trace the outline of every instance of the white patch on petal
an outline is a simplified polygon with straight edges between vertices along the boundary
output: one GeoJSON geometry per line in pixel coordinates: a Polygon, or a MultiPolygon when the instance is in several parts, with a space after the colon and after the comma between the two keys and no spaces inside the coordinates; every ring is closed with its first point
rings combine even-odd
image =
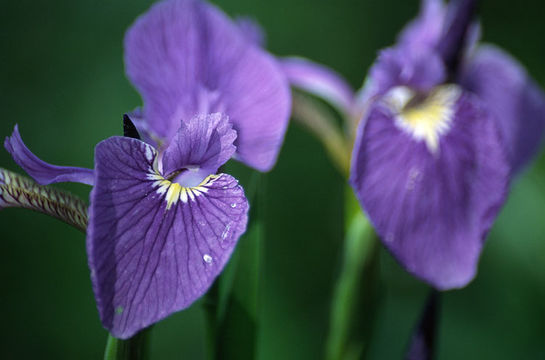
{"type": "Polygon", "coordinates": [[[154,160],[154,151],[153,151],[151,146],[145,146],[145,155],[146,159],[150,162],[153,162],[154,160]]]}
{"type": "Polygon", "coordinates": [[[425,141],[428,150],[435,155],[438,155],[440,137],[446,134],[450,130],[453,118],[456,110],[455,106],[461,94],[461,89],[456,85],[442,85],[437,87],[427,94],[420,94],[405,86],[399,86],[392,89],[384,96],[383,101],[395,115],[395,122],[396,126],[413,136],[413,138],[419,141],[425,141]]]}

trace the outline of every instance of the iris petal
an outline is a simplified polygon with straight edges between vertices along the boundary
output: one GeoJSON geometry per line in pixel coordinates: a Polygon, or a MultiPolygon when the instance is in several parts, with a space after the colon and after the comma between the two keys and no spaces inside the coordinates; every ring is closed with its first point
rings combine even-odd
{"type": "Polygon", "coordinates": [[[454,115],[449,130],[439,138],[439,157],[429,151],[424,141],[419,141],[396,125],[395,115],[385,105],[378,103],[371,109],[365,125],[360,126],[353,156],[351,183],[361,203],[385,245],[404,267],[411,273],[441,290],[465,286],[475,275],[478,259],[487,233],[505,198],[509,179],[509,168],[496,126],[479,101],[468,94],[462,94],[455,106],[454,115]]]}
{"type": "Polygon", "coordinates": [[[415,47],[426,47],[430,48],[435,46],[439,40],[443,30],[443,24],[446,12],[446,8],[442,0],[422,0],[420,12],[417,18],[407,25],[401,33],[399,37],[399,42],[402,46],[415,47]]]}
{"type": "Polygon", "coordinates": [[[125,61],[128,76],[142,95],[144,102],[144,116],[151,130],[169,142],[174,136],[182,120],[187,121],[196,114],[220,112],[228,114],[238,135],[236,157],[248,165],[263,171],[269,170],[275,163],[289,119],[291,97],[287,80],[275,60],[241,33],[238,27],[216,8],[202,1],[190,0],[170,0],[157,3],[129,29],[125,39],[125,61]]]}
{"type": "Polygon", "coordinates": [[[205,169],[207,174],[215,173],[220,166],[230,159],[236,149],[233,144],[237,135],[233,129],[226,115],[219,113],[214,114],[198,115],[194,117],[187,123],[182,123],[180,128],[170,145],[165,151],[163,157],[163,173],[167,175],[174,171],[179,170],[187,166],[193,166],[198,165],[200,169],[205,169]]]}
{"type": "Polygon", "coordinates": [[[58,166],[52,165],[41,160],[28,149],[22,140],[17,124],[11,137],[6,137],[4,145],[13,158],[15,162],[40,184],[44,185],[61,182],[77,182],[89,185],[94,185],[94,175],[93,170],[84,168],[58,166]]]}
{"type": "Polygon", "coordinates": [[[95,153],[96,184],[92,191],[87,243],[89,262],[94,290],[101,319],[105,327],[117,338],[127,338],[174,312],[186,308],[205,292],[223,268],[235,246],[239,237],[246,229],[248,205],[243,190],[235,179],[226,174],[212,175],[196,188],[182,188],[179,184],[157,179],[157,173],[153,167],[157,154],[152,147],[139,140],[114,136],[98,144],[95,153]]]}
{"type": "Polygon", "coordinates": [[[511,166],[514,173],[520,171],[531,159],[537,152],[545,134],[545,94],[529,77],[521,64],[499,48],[490,45],[480,46],[473,57],[469,61],[461,77],[461,84],[469,90],[475,93],[486,103],[496,122],[506,145],[511,166]]]}
{"type": "Polygon", "coordinates": [[[377,60],[370,70],[370,87],[366,91],[367,98],[377,95],[382,95],[393,87],[402,85],[408,86],[417,91],[428,91],[445,80],[446,76],[444,65],[440,57],[433,51],[429,49],[422,49],[419,51],[402,47],[396,47],[382,50],[377,60]]]}

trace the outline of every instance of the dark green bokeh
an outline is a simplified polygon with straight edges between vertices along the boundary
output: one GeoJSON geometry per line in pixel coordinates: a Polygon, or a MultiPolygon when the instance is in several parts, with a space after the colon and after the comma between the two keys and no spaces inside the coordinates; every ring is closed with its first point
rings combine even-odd
{"type": "MultiPolygon", "coordinates": [[[[9,135],[17,122],[24,138],[33,151],[52,163],[92,167],[93,145],[109,136],[121,133],[121,114],[141,104],[139,97],[124,76],[122,57],[122,37],[129,24],[150,5],[151,1],[2,0],[0,15],[0,135],[9,135]]],[[[323,349],[327,326],[329,298],[338,269],[342,246],[343,179],[334,171],[319,143],[295,124],[291,124],[277,167],[267,176],[267,231],[264,281],[263,326],[259,344],[261,359],[318,359],[323,349]]],[[[468,288],[444,294],[439,349],[439,359],[537,359],[545,357],[545,163],[542,152],[536,164],[515,183],[509,199],[491,234],[480,263],[478,276],[468,288]]],[[[58,221],[25,210],[11,209],[0,212],[1,335],[0,356],[5,359],[96,359],[102,356],[107,334],[99,324],[86,263],[84,235],[58,221]]],[[[280,0],[273,1],[223,0],[216,2],[231,15],[247,14],[256,18],[266,29],[269,49],[279,55],[298,54],[325,63],[343,74],[355,88],[359,86],[378,49],[393,43],[396,33],[417,11],[418,1],[280,0]]],[[[539,83],[545,87],[544,2],[538,1],[485,0],[481,11],[484,39],[502,46],[522,61],[539,83]]],[[[385,251],[381,252],[384,298],[370,353],[372,359],[400,359],[428,288],[404,273],[385,251]]],[[[151,347],[155,359],[204,359],[204,316],[198,304],[155,325],[151,347]]],[[[6,152],[0,150],[0,166],[19,171],[6,152]]],[[[81,185],[61,185],[86,198],[88,188],[81,185]]],[[[232,166],[236,173],[245,174],[243,166],[232,166]]]]}

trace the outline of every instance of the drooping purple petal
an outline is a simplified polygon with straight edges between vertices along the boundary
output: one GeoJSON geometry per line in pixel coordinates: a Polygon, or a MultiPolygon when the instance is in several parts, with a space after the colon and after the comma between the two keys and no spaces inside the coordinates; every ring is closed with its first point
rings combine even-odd
{"type": "Polygon", "coordinates": [[[56,166],[47,163],[41,160],[28,149],[22,140],[17,124],[11,136],[6,138],[4,144],[5,148],[10,154],[16,163],[22,168],[35,180],[40,184],[44,185],[61,182],[77,182],[89,185],[94,185],[94,179],[93,170],[84,168],[56,166]]]}
{"type": "Polygon", "coordinates": [[[95,295],[102,323],[114,336],[123,339],[173,313],[189,306],[206,291],[223,268],[239,238],[246,228],[248,205],[242,189],[234,178],[226,174],[212,175],[197,187],[184,188],[163,178],[153,167],[157,154],[152,147],[136,139],[113,137],[98,144],[95,153],[96,184],[92,191],[87,244],[89,263],[95,295]]]}
{"type": "Polygon", "coordinates": [[[139,18],[127,33],[125,40],[125,62],[128,76],[142,95],[144,102],[144,116],[151,130],[169,142],[174,136],[181,121],[187,121],[197,114],[220,112],[227,113],[238,135],[236,158],[250,166],[263,171],[269,170],[275,163],[289,119],[291,97],[287,80],[274,59],[246,38],[235,24],[216,8],[202,1],[190,0],[167,0],[156,4],[145,14],[139,18]]]}
{"type": "Polygon", "coordinates": [[[299,88],[312,94],[324,99],[344,113],[350,113],[354,104],[354,92],[342,77],[326,67],[303,58],[292,57],[286,58],[281,61],[282,68],[292,86],[299,88]]]}
{"type": "Polygon", "coordinates": [[[233,143],[237,136],[236,131],[233,130],[228,118],[225,114],[217,113],[212,114],[200,115],[195,116],[187,123],[183,122],[181,126],[173,140],[165,151],[162,158],[163,168],[163,173],[168,176],[169,174],[182,169],[192,169],[188,171],[202,170],[206,173],[204,176],[216,172],[220,166],[230,159],[236,149],[233,143]]]}
{"type": "Polygon", "coordinates": [[[460,81],[464,87],[478,95],[481,100],[485,103],[496,121],[506,147],[513,172],[516,173],[522,169],[537,152],[545,134],[545,94],[529,77],[523,67],[514,59],[504,51],[491,45],[479,47],[473,57],[469,59],[460,81]]]}
{"type": "Polygon", "coordinates": [[[379,103],[371,109],[365,125],[360,127],[354,150],[350,181],[361,203],[385,245],[405,268],[411,273],[441,290],[463,287],[474,277],[479,256],[487,233],[505,198],[509,179],[509,168],[496,126],[477,100],[465,93],[457,100],[450,128],[440,136],[438,152],[433,154],[423,141],[416,140],[414,136],[398,127],[395,117],[387,107],[379,103]]]}

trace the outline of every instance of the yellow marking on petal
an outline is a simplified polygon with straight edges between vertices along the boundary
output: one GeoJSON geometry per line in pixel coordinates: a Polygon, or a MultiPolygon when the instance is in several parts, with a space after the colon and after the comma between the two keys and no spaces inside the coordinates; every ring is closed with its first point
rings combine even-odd
{"type": "Polygon", "coordinates": [[[175,204],[179,198],[182,187],[180,184],[176,183],[171,183],[171,184],[168,189],[166,196],[167,206],[167,210],[169,210],[173,203],[175,204]]]}
{"type": "Polygon", "coordinates": [[[396,125],[410,134],[416,139],[424,141],[430,152],[434,154],[438,153],[440,137],[449,131],[455,112],[455,105],[460,96],[461,92],[460,88],[455,85],[443,85],[437,87],[427,94],[423,95],[419,94],[407,87],[403,86],[395,87],[386,94],[384,100],[389,107],[396,115],[396,125]]]}
{"type": "Polygon", "coordinates": [[[165,200],[167,203],[166,209],[168,210],[179,201],[186,203],[188,200],[195,201],[196,197],[208,192],[207,186],[209,186],[215,182],[221,175],[210,175],[203,180],[198,186],[192,187],[184,187],[178,183],[174,183],[161,176],[158,172],[148,174],[147,178],[153,181],[152,186],[157,188],[156,192],[161,195],[165,195],[165,200]]]}

